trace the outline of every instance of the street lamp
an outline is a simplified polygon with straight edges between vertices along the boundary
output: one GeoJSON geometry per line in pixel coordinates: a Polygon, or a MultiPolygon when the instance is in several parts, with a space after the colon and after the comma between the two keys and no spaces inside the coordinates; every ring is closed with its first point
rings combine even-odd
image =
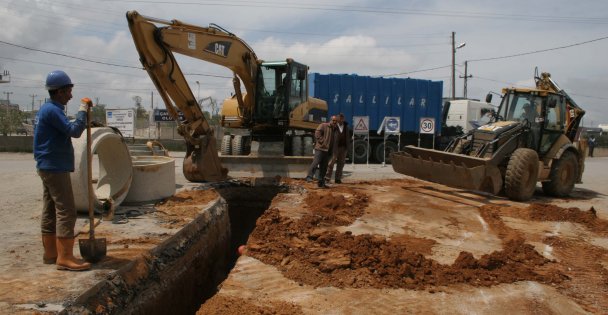
{"type": "Polygon", "coordinates": [[[462,43],[457,46],[455,46],[455,32],[452,32],[452,99],[455,99],[455,54],[457,49],[463,48],[466,44],[465,42],[462,43]]]}
{"type": "Polygon", "coordinates": [[[197,87],[198,85],[197,98],[197,104],[200,100],[200,82],[198,81],[196,81],[197,87]]]}

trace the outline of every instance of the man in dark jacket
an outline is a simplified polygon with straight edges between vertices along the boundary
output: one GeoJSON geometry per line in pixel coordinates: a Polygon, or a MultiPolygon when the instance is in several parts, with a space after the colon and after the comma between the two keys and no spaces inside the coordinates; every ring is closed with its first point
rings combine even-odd
{"type": "Polygon", "coordinates": [[[325,183],[324,175],[327,171],[327,165],[331,155],[331,151],[333,147],[333,129],[337,121],[336,116],[332,116],[330,123],[321,123],[317,128],[315,132],[315,145],[314,149],[315,151],[313,161],[309,168],[307,177],[306,178],[307,181],[312,181],[314,173],[317,167],[319,168],[319,176],[318,187],[325,188],[329,187],[325,183]]]}
{"type": "Polygon", "coordinates": [[[341,183],[344,164],[348,152],[351,146],[350,137],[350,133],[347,122],[345,122],[344,113],[339,113],[337,123],[333,129],[333,134],[334,140],[332,152],[332,157],[329,163],[325,179],[326,183],[330,181],[334,165],[336,165],[335,179],[335,183],[341,183]]]}
{"type": "Polygon", "coordinates": [[[74,121],[70,122],[67,117],[65,111],[68,102],[72,97],[72,81],[66,73],[60,70],[49,72],[46,81],[46,88],[49,92],[50,100],[43,104],[36,116],[34,134],[34,145],[33,149],[38,174],[42,180],[43,186],[43,207],[41,219],[41,226],[44,251],[43,260],[44,264],[56,264],[58,270],[72,270],[76,271],[90,269],[90,264],[74,257],[73,252],[75,235],[74,230],[77,215],[71,183],[70,172],[74,172],[74,151],[71,138],[79,138],[86,127],[86,110],[90,103],[81,105],[74,121]]]}
{"type": "Polygon", "coordinates": [[[596,145],[596,140],[594,135],[590,135],[588,139],[588,150],[589,148],[588,155],[589,157],[593,157],[594,151],[594,149],[596,145]]]}

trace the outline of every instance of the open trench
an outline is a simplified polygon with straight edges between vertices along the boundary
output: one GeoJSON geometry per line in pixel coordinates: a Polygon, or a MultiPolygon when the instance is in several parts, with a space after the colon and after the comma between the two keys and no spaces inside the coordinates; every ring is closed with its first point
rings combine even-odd
{"type": "Polygon", "coordinates": [[[272,200],[278,193],[288,191],[289,187],[275,184],[273,179],[261,179],[251,182],[225,182],[213,187],[222,197],[173,236],[162,243],[148,253],[138,257],[124,267],[109,275],[95,286],[81,295],[69,306],[61,314],[87,313],[108,314],[194,314],[205,301],[217,293],[218,287],[226,278],[238,258],[237,247],[246,243],[249,235],[255,227],[256,220],[269,206],[272,200]]]}

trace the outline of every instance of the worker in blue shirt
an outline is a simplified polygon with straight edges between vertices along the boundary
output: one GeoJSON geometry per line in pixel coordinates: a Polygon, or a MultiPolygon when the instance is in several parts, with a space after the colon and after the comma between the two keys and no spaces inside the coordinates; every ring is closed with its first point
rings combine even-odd
{"type": "Polygon", "coordinates": [[[81,105],[74,121],[69,121],[65,110],[68,102],[72,97],[73,84],[69,76],[60,69],[49,73],[46,79],[46,87],[51,99],[42,105],[36,116],[34,130],[34,145],[33,149],[38,174],[42,180],[43,186],[43,206],[41,220],[42,241],[44,249],[43,260],[44,264],[56,264],[58,270],[70,270],[77,271],[90,269],[90,264],[74,257],[73,250],[75,239],[74,229],[77,216],[70,177],[70,173],[74,171],[74,150],[70,139],[80,137],[86,127],[86,112],[88,104],[81,105]]]}

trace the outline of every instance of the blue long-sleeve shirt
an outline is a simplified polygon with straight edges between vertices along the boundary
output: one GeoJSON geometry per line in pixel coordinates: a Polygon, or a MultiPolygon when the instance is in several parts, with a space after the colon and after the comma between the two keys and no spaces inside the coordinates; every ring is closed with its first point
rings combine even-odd
{"type": "Polygon", "coordinates": [[[67,117],[64,111],[65,106],[52,100],[45,103],[37,113],[34,125],[34,138],[33,145],[34,157],[37,163],[37,169],[49,172],[74,172],[74,151],[71,140],[72,137],[79,138],[86,127],[86,112],[82,111],[78,112],[74,121],[70,122],[67,117]]]}

